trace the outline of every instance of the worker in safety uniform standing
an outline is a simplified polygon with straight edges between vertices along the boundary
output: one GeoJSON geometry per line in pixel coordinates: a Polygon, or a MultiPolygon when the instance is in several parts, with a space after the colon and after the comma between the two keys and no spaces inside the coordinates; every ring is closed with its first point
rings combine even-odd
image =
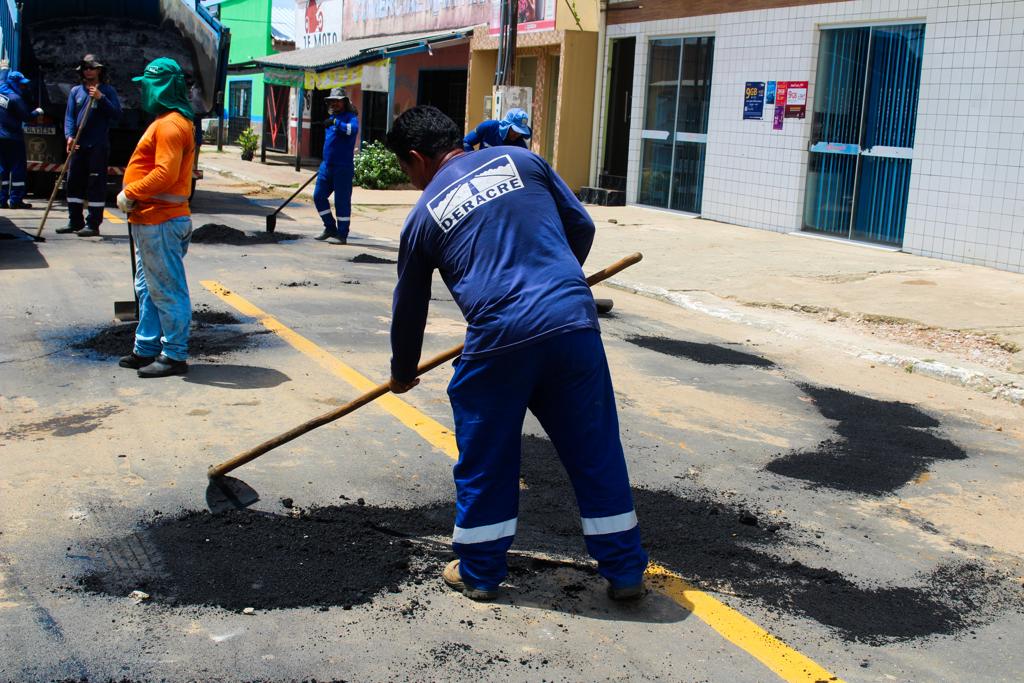
{"type": "Polygon", "coordinates": [[[319,169],[313,196],[314,204],[323,221],[324,231],[314,239],[340,245],[346,244],[350,225],[352,188],[354,172],[354,151],[359,129],[358,114],[343,88],[334,88],[325,99],[331,115],[324,121],[325,135],[323,159],[319,169]],[[331,214],[330,197],[333,192],[336,216],[331,214]]]}
{"type": "Polygon", "coordinates": [[[23,201],[25,195],[26,165],[26,151],[23,124],[43,114],[43,110],[38,108],[30,111],[23,94],[30,82],[20,71],[10,71],[0,85],[0,208],[29,209],[31,205],[23,201]]]}
{"type": "Polygon", "coordinates": [[[463,139],[463,150],[472,151],[478,144],[480,149],[505,145],[511,145],[529,149],[528,142],[532,135],[532,131],[528,124],[528,115],[523,109],[513,108],[508,111],[502,120],[487,120],[482,122],[463,139]]]}
{"type": "Polygon", "coordinates": [[[77,68],[83,82],[71,89],[66,110],[64,127],[68,155],[72,154],[71,148],[88,106],[92,107],[79,139],[68,169],[66,185],[66,198],[69,214],[69,223],[55,232],[63,234],[74,232],[83,237],[99,235],[104,210],[109,152],[109,128],[120,117],[122,110],[116,90],[106,82],[106,68],[95,55],[86,54],[77,68]],[[84,203],[89,202],[88,217],[84,217],[84,203]]]}
{"type": "Polygon", "coordinates": [[[136,248],[137,273],[135,287],[139,302],[139,320],[132,352],[119,360],[120,367],[136,369],[139,377],[150,378],[186,374],[191,306],[183,259],[188,249],[192,228],[189,203],[195,146],[192,109],[183,71],[172,58],[158,58],[147,65],[142,76],[132,79],[140,84],[142,109],[156,117],[142,136],[125,170],[124,187],[117,199],[118,207],[127,214],[136,248]]]}
{"type": "Polygon", "coordinates": [[[448,387],[460,457],[454,469],[457,498],[453,548],[458,557],[444,569],[443,581],[473,599],[493,599],[507,571],[506,554],[516,532],[522,426],[527,408],[537,417],[554,444],[572,482],[580,510],[587,549],[608,581],[612,599],[637,599],[645,593],[643,578],[648,558],[642,547],[618,427],[615,398],[599,329],[594,300],[581,270],[595,235],[595,225],[573,193],[542,158],[516,147],[497,147],[464,155],[458,126],[435,107],[418,106],[397,117],[386,141],[415,186],[425,191],[401,230],[397,283],[393,298],[391,390],[401,394],[415,386],[434,269],[438,270],[468,323],[464,349],[448,387]]]}

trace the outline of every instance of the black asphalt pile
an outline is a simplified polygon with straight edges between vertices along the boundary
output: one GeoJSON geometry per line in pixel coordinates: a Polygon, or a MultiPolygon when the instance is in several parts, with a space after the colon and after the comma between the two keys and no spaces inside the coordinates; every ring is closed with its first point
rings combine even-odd
{"type": "Polygon", "coordinates": [[[801,385],[801,389],[811,398],[823,416],[838,423],[834,429],[838,438],[826,440],[810,451],[794,451],[775,459],[766,466],[767,470],[776,474],[806,481],[812,485],[876,496],[892,493],[927,471],[936,460],[963,460],[968,456],[960,447],[936,431],[940,422],[910,404],[877,400],[836,389],[801,385]]]}
{"type": "Polygon", "coordinates": [[[309,281],[293,281],[286,283],[281,283],[281,286],[290,288],[297,287],[319,287],[318,283],[316,283],[309,281]]]}
{"type": "MultiPolygon", "coordinates": [[[[154,601],[169,604],[213,605],[232,610],[286,608],[312,606],[351,606],[367,603],[380,594],[400,591],[403,584],[419,579],[421,572],[436,580],[445,557],[434,558],[405,535],[410,528],[422,533],[450,534],[453,514],[451,504],[405,511],[354,504],[314,509],[297,516],[242,510],[215,515],[205,511],[186,512],[173,518],[158,517],[128,538],[97,548],[97,558],[111,558],[100,568],[79,581],[89,591],[123,597],[138,589],[149,593],[154,601]],[[142,565],[135,559],[140,552],[152,561],[142,565]],[[118,555],[129,555],[127,562],[118,555]]],[[[445,545],[437,546],[446,555],[445,545]]]]}
{"type": "MultiPolygon", "coordinates": [[[[788,522],[746,505],[721,503],[700,492],[681,495],[674,492],[635,488],[632,492],[644,542],[652,560],[675,571],[701,588],[756,599],[771,608],[802,615],[837,630],[844,639],[875,644],[942,634],[955,634],[989,620],[997,612],[1021,607],[1019,585],[1013,594],[1004,579],[973,564],[953,563],[940,566],[913,586],[868,585],[828,568],[816,568],[786,558],[786,547],[797,540],[788,522]]],[[[528,436],[523,441],[522,489],[516,546],[580,559],[584,554],[578,513],[568,480],[549,441],[528,436]]]]}
{"type": "Polygon", "coordinates": [[[281,232],[256,232],[250,233],[222,224],[208,223],[193,230],[191,239],[193,243],[240,245],[267,244],[300,239],[300,235],[281,232]]]}
{"type": "Polygon", "coordinates": [[[625,341],[653,351],[679,358],[685,358],[702,364],[717,365],[737,365],[761,367],[774,367],[774,362],[757,355],[713,344],[684,341],[664,337],[643,335],[632,335],[625,338],[625,341]]]}
{"type": "Polygon", "coordinates": [[[397,261],[385,258],[379,257],[369,254],[362,253],[349,260],[353,263],[368,264],[396,264],[397,261]]]}
{"type": "MultiPolygon", "coordinates": [[[[201,310],[193,312],[193,322],[189,340],[189,356],[197,358],[211,358],[253,347],[257,342],[259,336],[270,333],[266,330],[257,330],[246,332],[224,328],[230,325],[240,324],[239,320],[230,314],[212,311],[206,312],[201,310]]],[[[85,339],[72,343],[72,348],[89,351],[103,357],[116,357],[130,353],[133,348],[137,323],[119,323],[103,328],[85,339]]]]}
{"type": "Polygon", "coordinates": [[[192,319],[193,324],[197,326],[218,325],[235,325],[240,324],[243,322],[229,311],[219,311],[211,309],[205,304],[200,304],[197,308],[193,310],[192,319]]]}

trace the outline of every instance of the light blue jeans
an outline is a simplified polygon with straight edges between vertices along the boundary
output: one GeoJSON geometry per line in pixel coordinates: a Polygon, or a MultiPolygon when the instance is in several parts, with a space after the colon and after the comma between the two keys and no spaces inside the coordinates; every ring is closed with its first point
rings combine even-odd
{"type": "Polygon", "coordinates": [[[134,354],[141,356],[155,356],[161,353],[174,360],[186,360],[191,318],[191,304],[183,260],[187,252],[192,230],[191,217],[185,216],[154,225],[131,225],[136,248],[137,275],[135,281],[135,289],[139,299],[139,323],[135,335],[134,354]]]}

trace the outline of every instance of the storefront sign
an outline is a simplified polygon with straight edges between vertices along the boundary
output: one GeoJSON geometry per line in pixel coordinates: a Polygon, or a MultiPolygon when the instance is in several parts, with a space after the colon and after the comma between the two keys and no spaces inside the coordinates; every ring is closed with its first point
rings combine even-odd
{"type": "Polygon", "coordinates": [[[769,81],[767,84],[765,102],[771,105],[775,104],[776,92],[776,81],[769,81]]]}
{"type": "Polygon", "coordinates": [[[337,43],[341,37],[344,4],[342,0],[296,0],[296,49],[302,49],[316,47],[337,43]]]}
{"type": "Polygon", "coordinates": [[[363,65],[362,70],[362,80],[361,87],[363,91],[388,92],[389,88],[390,77],[389,60],[383,60],[380,62],[363,65]]]}
{"type": "Polygon", "coordinates": [[[459,28],[489,23],[493,12],[494,0],[345,0],[344,35],[345,39],[444,29],[459,28]]]}
{"type": "Polygon", "coordinates": [[[305,78],[303,72],[271,68],[264,68],[264,79],[267,84],[276,85],[281,85],[291,87],[298,87],[303,85],[305,78]]]}
{"type": "MultiPolygon", "coordinates": [[[[518,0],[518,19],[517,32],[521,33],[554,30],[555,26],[555,10],[558,0],[518,0]]],[[[492,3],[489,32],[492,36],[500,33],[500,23],[501,3],[496,1],[492,3]]]]}
{"type": "Polygon", "coordinates": [[[765,88],[765,82],[746,82],[745,89],[743,119],[746,120],[750,119],[759,120],[763,118],[765,88]]]}
{"type": "Polygon", "coordinates": [[[362,78],[362,65],[353,67],[344,67],[321,72],[306,71],[304,87],[307,91],[314,90],[329,90],[333,88],[354,85],[360,83],[362,78]]]}
{"type": "Polygon", "coordinates": [[[806,115],[806,111],[808,88],[808,81],[789,81],[787,84],[787,95],[785,103],[785,118],[791,118],[804,119],[806,115]]]}

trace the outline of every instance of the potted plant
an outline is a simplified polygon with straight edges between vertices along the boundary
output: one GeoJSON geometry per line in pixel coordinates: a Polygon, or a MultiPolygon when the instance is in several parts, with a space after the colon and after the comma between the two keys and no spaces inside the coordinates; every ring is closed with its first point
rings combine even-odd
{"type": "Polygon", "coordinates": [[[248,161],[253,161],[255,151],[259,144],[259,138],[255,131],[251,128],[247,128],[238,135],[237,143],[241,148],[241,159],[248,161]]]}

